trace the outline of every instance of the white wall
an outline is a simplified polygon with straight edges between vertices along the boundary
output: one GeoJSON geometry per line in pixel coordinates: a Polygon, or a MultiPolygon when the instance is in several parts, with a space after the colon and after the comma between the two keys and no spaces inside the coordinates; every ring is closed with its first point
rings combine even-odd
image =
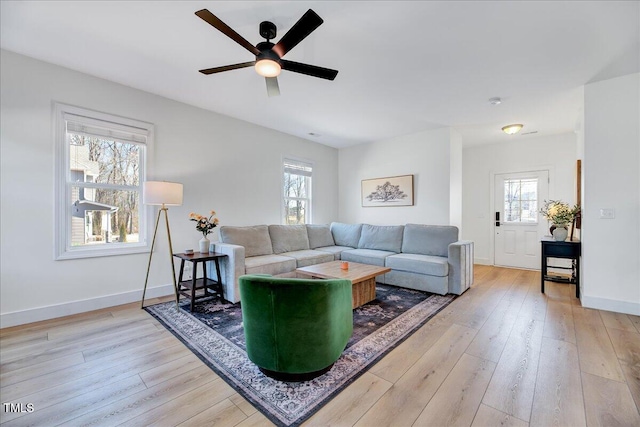
{"type": "Polygon", "coordinates": [[[450,224],[458,227],[460,231],[460,237],[464,234],[462,225],[463,211],[463,184],[462,180],[463,172],[463,155],[462,136],[455,129],[450,129],[450,224]]]}
{"type": "Polygon", "coordinates": [[[582,301],[584,306],[640,315],[640,105],[640,73],[585,85],[584,165],[583,246],[583,290],[582,301]],[[615,219],[600,219],[601,208],[615,208],[615,219]]]}
{"type": "MultiPolygon", "coordinates": [[[[54,101],[155,123],[155,146],[150,161],[150,179],[173,180],[184,183],[184,205],[169,210],[174,249],[195,248],[201,236],[187,217],[190,211],[204,213],[215,208],[222,225],[239,225],[280,222],[282,174],[281,163],[284,155],[307,159],[314,163],[313,218],[315,223],[326,223],[337,219],[338,150],[331,148],[60,67],[2,50],[1,55],[1,208],[0,217],[1,243],[0,308],[2,327],[138,300],[141,295],[148,259],[148,254],[61,261],[53,261],[54,229],[54,143],[52,128],[52,105],[54,101]]],[[[171,292],[171,279],[164,230],[159,230],[159,243],[150,278],[151,295],[171,292]]]]}
{"type": "Polygon", "coordinates": [[[577,155],[577,146],[575,133],[535,138],[515,135],[512,142],[480,146],[465,147],[463,151],[463,219],[464,239],[474,240],[475,262],[482,264],[491,264],[493,260],[492,238],[494,209],[490,202],[491,191],[493,186],[492,174],[500,173],[548,169],[550,174],[549,198],[560,199],[571,204],[575,203],[575,175],[577,155]]]}
{"type": "Polygon", "coordinates": [[[409,223],[442,224],[450,224],[450,131],[447,127],[367,144],[359,145],[341,149],[339,155],[339,220],[348,223],[366,223],[382,225],[389,225],[409,223]],[[414,206],[394,207],[361,207],[361,180],[375,178],[403,175],[414,174],[414,206]]]}

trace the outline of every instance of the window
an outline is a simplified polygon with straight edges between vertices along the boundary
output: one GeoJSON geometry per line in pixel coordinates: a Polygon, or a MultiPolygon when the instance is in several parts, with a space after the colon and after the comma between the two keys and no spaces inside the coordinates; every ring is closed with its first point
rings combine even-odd
{"type": "Polygon", "coordinates": [[[509,179],[504,181],[504,220],[507,222],[534,223],[538,222],[538,178],[530,178],[528,179],[509,179]]]}
{"type": "Polygon", "coordinates": [[[140,252],[147,250],[147,231],[146,210],[142,205],[142,187],[145,177],[145,165],[146,155],[153,133],[153,125],[142,122],[56,103],[55,107],[56,123],[56,216],[56,259],[92,257],[140,252]]]}
{"type": "Polygon", "coordinates": [[[295,160],[284,159],[284,173],[283,224],[303,224],[311,222],[311,199],[312,177],[312,165],[308,163],[295,160]]]}

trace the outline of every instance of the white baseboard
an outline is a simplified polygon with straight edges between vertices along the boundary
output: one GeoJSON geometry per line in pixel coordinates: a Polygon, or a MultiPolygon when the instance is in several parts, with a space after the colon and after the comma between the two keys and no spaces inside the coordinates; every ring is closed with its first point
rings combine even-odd
{"type": "MultiPolygon", "coordinates": [[[[0,314],[0,327],[4,328],[41,321],[95,310],[140,301],[143,292],[139,290],[89,299],[13,312],[0,314]]],[[[640,315],[640,303],[581,295],[581,302],[583,307],[635,315],[640,315]]],[[[148,288],[145,298],[154,298],[172,295],[174,291],[172,283],[160,286],[148,288]]],[[[484,265],[489,265],[488,260],[475,258],[474,263],[484,265]]]]}
{"type": "Polygon", "coordinates": [[[583,307],[628,314],[635,315],[640,315],[640,302],[634,302],[615,300],[604,298],[581,295],[581,303],[583,307]]]}
{"type": "Polygon", "coordinates": [[[474,261],[475,264],[484,265],[492,265],[492,264],[489,259],[483,258],[475,258],[474,261]]]}
{"type": "MultiPolygon", "coordinates": [[[[56,318],[115,306],[133,302],[140,301],[142,297],[142,290],[137,290],[123,293],[76,301],[55,305],[41,307],[20,311],[6,313],[0,314],[0,327],[4,328],[56,318]]],[[[145,300],[174,294],[174,288],[172,284],[168,284],[155,287],[148,287],[145,296],[145,300]]]]}

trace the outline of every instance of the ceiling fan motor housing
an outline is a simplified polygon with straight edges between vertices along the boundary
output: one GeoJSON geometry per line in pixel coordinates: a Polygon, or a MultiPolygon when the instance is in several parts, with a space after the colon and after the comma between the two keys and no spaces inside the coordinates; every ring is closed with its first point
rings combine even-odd
{"type": "Polygon", "coordinates": [[[256,45],[256,47],[260,52],[260,54],[256,56],[256,60],[267,59],[273,60],[279,62],[280,58],[277,53],[272,50],[274,44],[270,42],[261,42],[256,45]]]}
{"type": "Polygon", "coordinates": [[[274,39],[275,38],[277,33],[277,29],[276,25],[271,22],[267,21],[264,21],[260,23],[259,30],[260,35],[264,38],[268,40],[274,39]]]}

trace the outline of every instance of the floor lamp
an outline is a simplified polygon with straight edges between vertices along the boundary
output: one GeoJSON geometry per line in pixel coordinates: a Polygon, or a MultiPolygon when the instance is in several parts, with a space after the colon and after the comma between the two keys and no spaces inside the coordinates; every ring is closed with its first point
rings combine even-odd
{"type": "Polygon", "coordinates": [[[143,187],[143,204],[161,206],[157,216],[149,258],[144,288],[142,296],[141,308],[144,308],[144,302],[148,281],[152,257],[155,245],[157,233],[161,215],[164,212],[169,248],[169,255],[171,263],[171,270],[177,306],[179,301],[178,290],[175,275],[174,262],[168,215],[168,210],[167,206],[178,206],[182,205],[183,197],[183,185],[179,183],[160,181],[146,181],[143,187]]]}

